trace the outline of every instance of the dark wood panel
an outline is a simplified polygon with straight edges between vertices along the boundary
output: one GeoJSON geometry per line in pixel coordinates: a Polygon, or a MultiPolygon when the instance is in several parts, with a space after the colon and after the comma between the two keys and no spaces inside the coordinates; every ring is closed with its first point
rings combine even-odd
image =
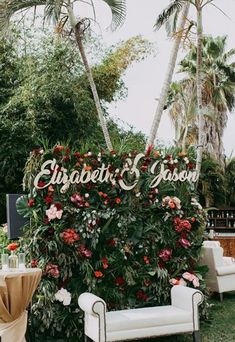
{"type": "Polygon", "coordinates": [[[217,237],[214,239],[220,241],[221,246],[224,250],[224,256],[235,257],[235,236],[231,236],[233,237],[217,237]]]}

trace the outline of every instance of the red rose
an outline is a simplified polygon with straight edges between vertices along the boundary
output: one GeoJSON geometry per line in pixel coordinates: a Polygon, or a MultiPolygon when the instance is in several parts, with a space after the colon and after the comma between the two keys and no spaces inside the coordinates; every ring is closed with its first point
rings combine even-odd
{"type": "Polygon", "coordinates": [[[7,247],[7,248],[9,251],[13,251],[17,249],[19,245],[17,244],[19,243],[10,243],[7,247]]]}
{"type": "Polygon", "coordinates": [[[183,220],[181,221],[179,226],[183,229],[182,230],[184,229],[188,231],[192,230],[191,229],[191,225],[189,221],[187,220],[183,220]]]}
{"type": "Polygon", "coordinates": [[[60,236],[64,241],[66,244],[71,245],[75,242],[80,240],[80,238],[79,234],[76,233],[74,229],[66,229],[65,231],[60,234],[60,236]]]}
{"type": "Polygon", "coordinates": [[[115,279],[115,284],[118,286],[123,286],[125,283],[125,281],[123,277],[119,276],[115,279]]]}
{"type": "Polygon", "coordinates": [[[64,146],[60,145],[56,145],[54,149],[54,153],[56,153],[60,152],[64,150],[64,146]]]}
{"type": "Polygon", "coordinates": [[[34,198],[30,198],[28,201],[28,205],[29,207],[33,207],[35,204],[35,199],[34,198]]]}
{"type": "Polygon", "coordinates": [[[100,271],[95,271],[94,274],[96,278],[100,278],[103,277],[103,273],[100,271]]]}
{"type": "Polygon", "coordinates": [[[49,204],[53,202],[53,198],[49,196],[46,196],[44,199],[45,203],[48,204],[49,204]]]}
{"type": "Polygon", "coordinates": [[[108,263],[108,259],[105,257],[101,259],[101,260],[103,264],[103,268],[106,269],[109,267],[108,263]]]}
{"type": "Polygon", "coordinates": [[[120,204],[121,202],[121,198],[116,198],[115,201],[116,204],[120,204]]]}
{"type": "Polygon", "coordinates": [[[80,153],[78,152],[74,152],[74,156],[78,158],[80,157],[80,153]]]}
{"type": "Polygon", "coordinates": [[[47,184],[43,181],[39,181],[38,183],[38,187],[42,188],[47,184]]]}
{"type": "Polygon", "coordinates": [[[59,266],[49,263],[51,264],[47,264],[46,269],[46,273],[50,276],[54,278],[58,278],[60,274],[58,267],[59,266]]]}
{"type": "Polygon", "coordinates": [[[159,257],[165,262],[170,260],[172,256],[172,249],[168,248],[164,248],[166,249],[162,249],[159,253],[159,257]]]}

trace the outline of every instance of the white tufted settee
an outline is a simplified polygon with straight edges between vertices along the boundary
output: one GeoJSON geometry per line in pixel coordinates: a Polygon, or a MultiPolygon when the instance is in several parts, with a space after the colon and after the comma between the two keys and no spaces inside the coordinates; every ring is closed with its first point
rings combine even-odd
{"type": "Polygon", "coordinates": [[[158,336],[186,333],[193,333],[194,342],[200,342],[199,325],[199,321],[198,306],[203,302],[203,296],[201,291],[178,285],[172,288],[171,293],[171,305],[134,309],[106,312],[106,304],[104,300],[90,293],[84,293],[80,295],[78,302],[80,307],[85,313],[84,321],[85,341],[104,342],[132,340],[158,336]]]}
{"type": "Polygon", "coordinates": [[[209,289],[214,292],[219,292],[221,301],[223,300],[223,292],[235,291],[235,262],[233,262],[233,258],[229,257],[223,257],[223,249],[220,245],[220,241],[204,241],[202,249],[200,263],[208,266],[209,270],[206,276],[206,283],[209,289]]]}

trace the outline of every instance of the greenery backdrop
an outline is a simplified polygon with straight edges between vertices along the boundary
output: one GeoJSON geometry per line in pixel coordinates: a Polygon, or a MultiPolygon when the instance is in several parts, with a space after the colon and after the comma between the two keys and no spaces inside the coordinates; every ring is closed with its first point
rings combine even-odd
{"type": "MultiPolygon", "coordinates": [[[[177,150],[172,150],[165,154],[163,151],[147,151],[145,157],[139,162],[140,178],[137,186],[131,191],[123,191],[118,184],[102,183],[71,184],[69,188],[62,191],[60,185],[52,185],[41,190],[33,188],[32,181],[44,161],[55,158],[59,166],[67,169],[69,175],[74,170],[82,171],[82,168],[90,172],[104,164],[120,178],[120,171],[126,163],[126,157],[133,159],[137,153],[129,151],[119,154],[117,150],[107,154],[95,146],[88,150],[77,150],[64,145],[56,145],[53,149],[41,150],[34,150],[26,166],[25,182],[30,194],[18,200],[18,212],[30,219],[30,225],[26,226],[23,242],[33,266],[43,268],[43,277],[32,307],[33,315],[32,328],[42,339],[51,336],[60,337],[63,331],[63,337],[71,341],[81,339],[82,323],[82,314],[77,305],[77,297],[84,291],[94,292],[106,300],[109,309],[162,304],[168,302],[171,284],[181,282],[193,287],[199,287],[205,290],[200,271],[197,267],[205,224],[203,211],[195,196],[194,185],[188,182],[161,182],[157,188],[151,189],[149,185],[154,176],[149,173],[153,161],[160,161],[167,170],[193,170],[195,166],[193,150],[187,155],[177,150]]],[[[40,187],[48,183],[49,176],[43,176],[40,180],[40,187]]]]}

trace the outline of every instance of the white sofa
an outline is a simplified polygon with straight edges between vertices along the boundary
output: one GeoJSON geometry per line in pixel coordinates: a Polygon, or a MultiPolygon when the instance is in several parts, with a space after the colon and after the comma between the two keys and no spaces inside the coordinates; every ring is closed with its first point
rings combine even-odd
{"type": "Polygon", "coordinates": [[[198,306],[203,302],[203,294],[198,290],[178,285],[172,288],[171,293],[171,305],[134,309],[106,312],[106,304],[104,300],[90,293],[85,293],[81,294],[78,300],[78,304],[85,314],[84,323],[85,341],[106,342],[132,340],[158,336],[186,333],[193,333],[194,342],[200,342],[198,306]]]}
{"type": "Polygon", "coordinates": [[[206,283],[208,288],[213,292],[219,292],[221,301],[223,300],[223,293],[230,291],[235,291],[235,262],[233,262],[233,258],[229,257],[223,257],[223,249],[220,245],[220,241],[204,241],[203,244],[201,253],[200,264],[208,266],[209,270],[206,276],[206,283]]]}

